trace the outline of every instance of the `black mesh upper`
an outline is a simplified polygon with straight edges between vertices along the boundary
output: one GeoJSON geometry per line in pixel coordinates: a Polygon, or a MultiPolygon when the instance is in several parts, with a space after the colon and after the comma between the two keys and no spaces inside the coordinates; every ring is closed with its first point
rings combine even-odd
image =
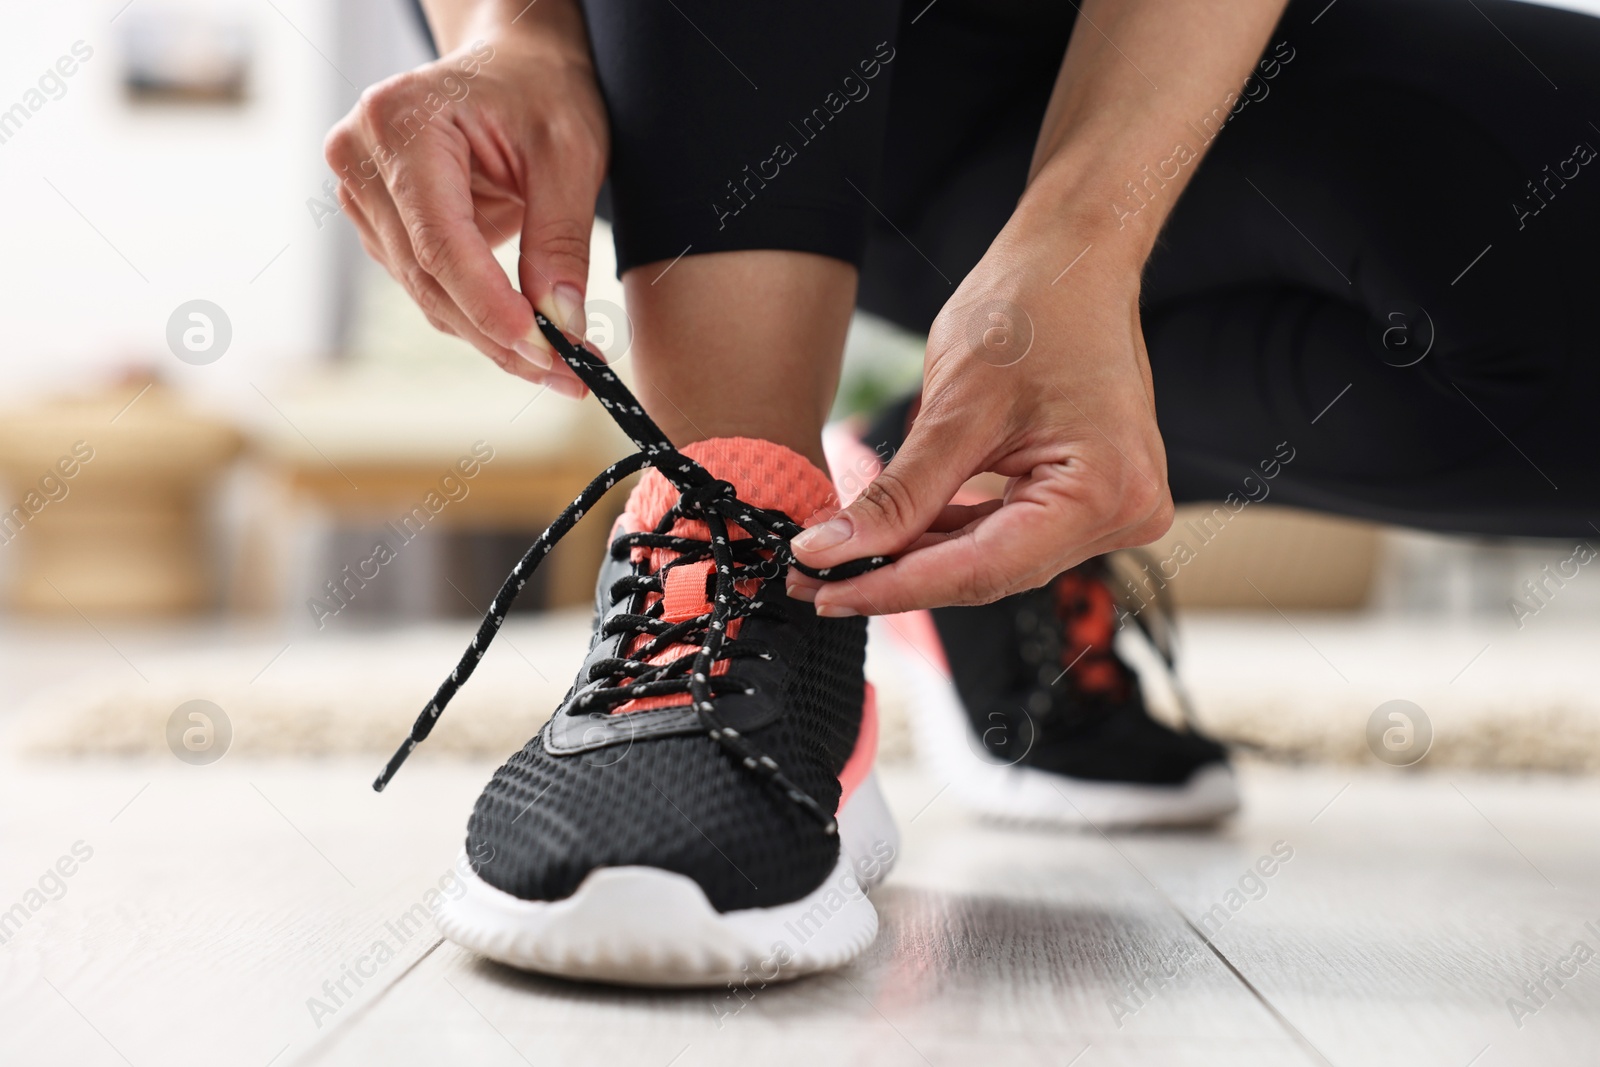
{"type": "MultiPolygon", "coordinates": [[[[590,871],[602,866],[647,865],[693,877],[718,911],[791,903],[818,887],[836,862],[839,842],[793,802],[741,766],[704,733],[633,739],[632,743],[556,757],[546,750],[543,730],[494,774],[468,822],[468,850],[478,874],[491,884],[525,900],[555,900],[571,895],[590,871]]],[[[779,608],[785,620],[747,619],[743,625],[775,650],[782,684],[762,689],[756,699],[778,701],[782,711],[776,721],[745,735],[829,812],[836,812],[840,794],[838,775],[852,751],[860,728],[864,688],[865,623],[863,619],[819,620],[810,605],[786,598],[779,582],[768,581],[761,596],[779,608]]]]}

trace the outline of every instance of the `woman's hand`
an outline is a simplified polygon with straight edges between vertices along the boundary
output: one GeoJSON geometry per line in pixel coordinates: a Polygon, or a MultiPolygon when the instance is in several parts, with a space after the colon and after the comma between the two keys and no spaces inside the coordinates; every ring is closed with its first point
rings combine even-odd
{"type": "Polygon", "coordinates": [[[860,497],[833,519],[794,539],[800,561],[821,568],[864,556],[900,554],[895,563],[849,581],[817,583],[791,571],[791,594],[814,601],[820,615],[879,614],[954,604],[984,603],[1041,584],[1092,555],[1149,542],[1167,531],[1172,516],[1163,445],[1156,424],[1149,370],[1138,317],[1138,263],[1111,250],[1091,247],[1063,274],[1076,249],[1044,248],[1037,240],[1020,248],[1005,233],[941,311],[929,334],[922,405],[902,448],[860,497]],[[948,504],[964,482],[985,471],[1009,478],[1003,499],[973,508],[948,504]]]}
{"type": "Polygon", "coordinates": [[[327,135],[325,154],[340,181],[340,199],[368,252],[401,283],[435,327],[468,341],[507,371],[572,397],[585,391],[533,324],[534,308],[575,336],[582,336],[586,324],[583,309],[595,199],[607,166],[608,126],[591,65],[581,17],[570,0],[547,0],[537,13],[514,22],[487,4],[475,23],[462,29],[475,35],[440,59],[370,87],[353,110],[327,135]],[[509,239],[520,239],[519,292],[512,287],[491,249],[509,239]]]}

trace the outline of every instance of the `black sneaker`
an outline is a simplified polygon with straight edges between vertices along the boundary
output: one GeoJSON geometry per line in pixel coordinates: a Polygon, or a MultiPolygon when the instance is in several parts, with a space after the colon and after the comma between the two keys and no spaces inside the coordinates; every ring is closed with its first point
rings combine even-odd
{"type": "MultiPolygon", "coordinates": [[[[784,592],[789,538],[837,506],[828,475],[786,448],[756,439],[720,439],[674,450],[602,363],[564,343],[557,346],[644,452],[606,471],[536,543],[502,588],[471,647],[375,786],[381,789],[482,655],[516,592],[553,542],[618,479],[649,465],[614,532],[611,553],[599,577],[593,642],[571,690],[545,727],[494,774],[469,820],[464,860],[466,892],[440,909],[437,924],[452,941],[509,965],[566,977],[645,985],[694,985],[783,980],[846,963],[874,940],[878,916],[864,892],[886,874],[897,852],[897,834],[873,775],[878,725],[863,669],[866,628],[862,619],[823,619],[784,592]]],[[[882,561],[870,561],[817,575],[836,578],[882,561]]]]}
{"type": "MultiPolygon", "coordinates": [[[[1100,557],[1060,575],[1044,588],[1011,596],[988,605],[906,613],[873,621],[896,651],[918,699],[913,729],[919,753],[935,777],[972,810],[1000,819],[1099,828],[1206,824],[1238,810],[1238,789],[1224,747],[1193,729],[1175,730],[1150,716],[1137,675],[1118,655],[1113,645],[1123,617],[1133,617],[1170,664],[1165,640],[1141,617],[1120,615],[1108,565],[1100,557]]],[[[851,500],[898,448],[915,410],[915,398],[892,407],[861,439],[834,431],[827,440],[841,496],[851,500]]]]}

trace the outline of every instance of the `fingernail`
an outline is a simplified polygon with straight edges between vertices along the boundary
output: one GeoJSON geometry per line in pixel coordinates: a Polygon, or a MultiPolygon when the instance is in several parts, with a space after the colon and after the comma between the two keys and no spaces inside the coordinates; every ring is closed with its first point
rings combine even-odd
{"type": "Polygon", "coordinates": [[[583,304],[583,293],[573,285],[563,283],[555,286],[552,296],[557,314],[556,322],[568,333],[581,338],[586,334],[587,322],[583,304]]]}
{"type": "Polygon", "coordinates": [[[810,603],[814,601],[818,591],[816,587],[798,582],[789,582],[786,587],[786,593],[792,599],[810,603]]]}
{"type": "Polygon", "coordinates": [[[793,547],[806,552],[820,552],[837,546],[849,540],[853,533],[853,525],[848,516],[842,513],[819,525],[806,530],[792,540],[793,547]]]}
{"type": "MultiPolygon", "coordinates": [[[[512,348],[517,354],[534,366],[542,370],[549,370],[553,365],[552,355],[545,349],[538,347],[529,340],[513,342],[512,348]]],[[[542,336],[539,341],[544,342],[542,336]]]]}
{"type": "Polygon", "coordinates": [[[845,618],[858,616],[859,612],[849,606],[826,604],[816,606],[816,613],[819,617],[830,618],[845,618]]]}
{"type": "Polygon", "coordinates": [[[580,400],[586,395],[587,389],[582,383],[564,375],[554,375],[546,380],[546,384],[550,391],[571,399],[580,400]]]}

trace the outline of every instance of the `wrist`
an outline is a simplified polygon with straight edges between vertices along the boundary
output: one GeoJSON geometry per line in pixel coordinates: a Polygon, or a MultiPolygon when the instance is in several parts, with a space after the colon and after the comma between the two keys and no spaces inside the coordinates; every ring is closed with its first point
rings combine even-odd
{"type": "Polygon", "coordinates": [[[1154,248],[1160,229],[1181,186],[1171,167],[1161,168],[1161,161],[1117,166],[1106,164],[1100,152],[1067,150],[1048,161],[1035,173],[1005,229],[1017,239],[1030,243],[1042,240],[1058,251],[1075,244],[1072,254],[1086,247],[1090,249],[1072,271],[1087,268],[1100,272],[1109,270],[1137,276],[1154,248]]]}
{"type": "Polygon", "coordinates": [[[586,27],[577,0],[542,0],[532,5],[523,0],[479,0],[475,2],[450,4],[437,0],[423,0],[429,22],[442,54],[448,54],[480,41],[557,61],[591,66],[586,27]]]}

